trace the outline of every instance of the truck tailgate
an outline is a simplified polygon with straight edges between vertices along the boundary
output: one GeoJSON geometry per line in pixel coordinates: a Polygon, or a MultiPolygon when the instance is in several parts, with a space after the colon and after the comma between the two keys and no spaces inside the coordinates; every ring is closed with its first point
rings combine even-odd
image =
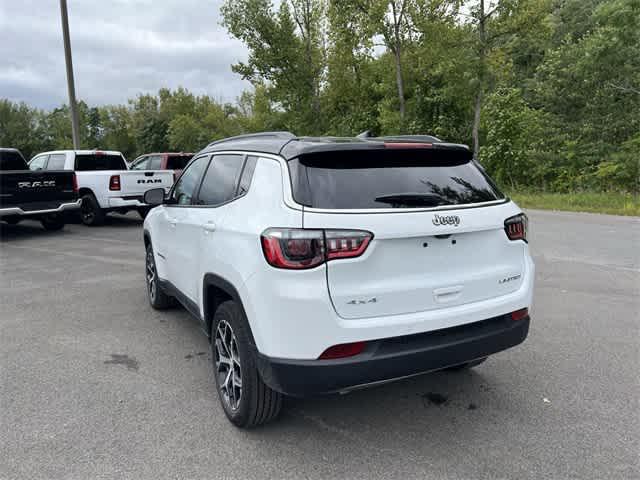
{"type": "Polygon", "coordinates": [[[0,208],[6,208],[19,206],[25,211],[43,210],[57,208],[60,204],[75,202],[78,196],[74,189],[74,173],[69,171],[48,171],[10,170],[0,172],[0,208]]]}
{"type": "Polygon", "coordinates": [[[174,179],[173,172],[166,170],[131,170],[127,171],[119,172],[121,179],[121,193],[128,195],[142,195],[148,190],[155,188],[164,188],[167,193],[172,186],[174,179]]]}

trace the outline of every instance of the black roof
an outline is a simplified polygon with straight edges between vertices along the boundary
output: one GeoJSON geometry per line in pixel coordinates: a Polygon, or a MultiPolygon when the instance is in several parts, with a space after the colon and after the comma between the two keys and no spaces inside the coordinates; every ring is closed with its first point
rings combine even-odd
{"type": "Polygon", "coordinates": [[[447,143],[433,136],[425,135],[403,135],[380,137],[370,137],[366,136],[352,137],[299,137],[289,132],[265,132],[259,133],[235,136],[210,143],[202,152],[212,152],[228,150],[238,150],[279,155],[289,160],[304,154],[329,151],[360,150],[366,150],[385,149],[385,144],[392,143],[399,144],[396,148],[416,149],[421,147],[412,144],[431,144],[424,148],[452,149],[470,151],[466,145],[447,143]]]}

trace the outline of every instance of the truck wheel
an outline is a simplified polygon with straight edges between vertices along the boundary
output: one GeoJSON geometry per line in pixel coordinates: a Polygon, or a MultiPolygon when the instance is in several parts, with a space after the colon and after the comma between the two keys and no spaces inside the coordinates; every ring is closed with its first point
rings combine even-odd
{"type": "Polygon", "coordinates": [[[159,283],[152,245],[149,243],[146,248],[146,282],[149,301],[153,308],[159,310],[165,310],[173,305],[173,299],[165,293],[159,283]]]}
{"type": "Polygon", "coordinates": [[[80,212],[82,223],[88,226],[97,226],[104,223],[105,214],[100,207],[94,195],[92,194],[84,194],[82,198],[81,208],[80,212]]]}
{"type": "Polygon", "coordinates": [[[212,323],[211,345],[216,387],[219,399],[227,418],[236,426],[242,428],[252,428],[268,422],[276,418],[282,407],[282,394],[273,390],[264,383],[259,375],[253,350],[250,345],[250,334],[247,319],[241,308],[233,301],[229,300],[221,304],[216,311],[212,323]]]}
{"type": "Polygon", "coordinates": [[[141,218],[144,220],[148,214],[151,209],[148,207],[141,207],[137,209],[137,210],[141,218]]]}
{"type": "Polygon", "coordinates": [[[458,371],[467,370],[479,365],[486,361],[488,357],[478,359],[465,363],[446,368],[445,370],[450,371],[458,371]]]}
{"type": "Polygon", "coordinates": [[[60,215],[51,215],[41,219],[41,224],[46,230],[53,231],[61,230],[65,225],[64,218],[60,215]]]}

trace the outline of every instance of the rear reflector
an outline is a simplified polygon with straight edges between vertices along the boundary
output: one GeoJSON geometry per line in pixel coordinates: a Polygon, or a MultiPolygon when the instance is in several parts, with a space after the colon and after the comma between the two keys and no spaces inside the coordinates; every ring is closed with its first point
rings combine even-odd
{"type": "Polygon", "coordinates": [[[320,360],[335,359],[344,358],[354,356],[359,354],[363,352],[367,342],[353,342],[355,343],[340,344],[332,346],[327,349],[321,354],[319,358],[320,360]]]}
{"type": "Polygon", "coordinates": [[[114,191],[119,191],[121,190],[120,177],[119,175],[113,175],[110,177],[109,186],[109,190],[114,191]]]}
{"type": "Polygon", "coordinates": [[[511,313],[511,319],[514,321],[518,321],[523,319],[527,317],[528,315],[528,308],[525,308],[518,310],[511,313]]]}
{"type": "Polygon", "coordinates": [[[79,189],[78,186],[77,177],[75,173],[73,173],[72,180],[73,187],[73,191],[74,193],[78,193],[79,189]]]}

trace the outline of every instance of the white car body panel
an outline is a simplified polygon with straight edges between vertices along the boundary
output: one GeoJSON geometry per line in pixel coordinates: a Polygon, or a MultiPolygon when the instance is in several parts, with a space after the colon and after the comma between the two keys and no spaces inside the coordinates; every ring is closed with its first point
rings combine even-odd
{"type": "Polygon", "coordinates": [[[526,241],[509,241],[504,231],[504,219],[522,212],[512,201],[491,202],[469,208],[396,209],[392,211],[352,213],[306,209],[293,200],[287,162],[278,156],[246,152],[259,157],[251,186],[246,195],[217,207],[161,205],[151,211],[144,224],[153,244],[158,276],[174,285],[198,307],[204,321],[203,281],[206,273],[213,273],[231,283],[239,294],[259,352],[272,358],[309,360],[316,359],[329,345],[387,338],[430,331],[484,320],[531,306],[535,270],[526,241]],[[330,261],[310,270],[285,270],[272,267],[264,259],[259,236],[269,227],[292,228],[333,228],[367,230],[374,234],[374,239],[362,257],[330,261]],[[459,226],[433,225],[434,212],[444,215],[458,215],[460,220],[459,226]],[[375,298],[375,302],[352,305],[348,301],[375,298]],[[452,235],[445,240],[434,235],[452,235]]]}

